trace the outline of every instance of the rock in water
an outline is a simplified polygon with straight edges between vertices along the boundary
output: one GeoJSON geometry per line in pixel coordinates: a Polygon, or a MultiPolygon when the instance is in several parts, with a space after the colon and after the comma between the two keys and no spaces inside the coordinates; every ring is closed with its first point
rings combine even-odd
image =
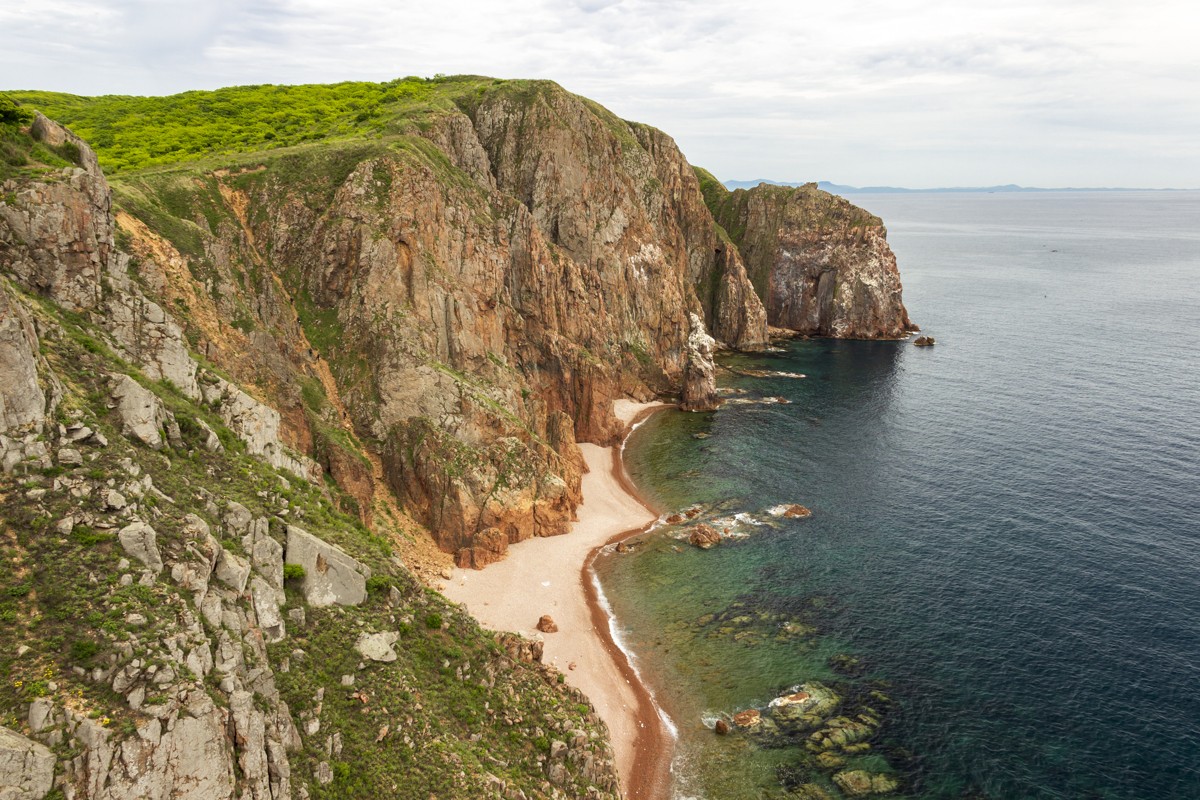
{"type": "Polygon", "coordinates": [[[921,336],[916,338],[913,342],[914,345],[920,347],[926,347],[935,345],[936,341],[934,337],[930,336],[921,336]]]}
{"type": "Polygon", "coordinates": [[[706,524],[698,524],[692,528],[689,537],[689,543],[699,548],[707,550],[720,543],[720,534],[713,528],[706,524]]]}
{"type": "Polygon", "coordinates": [[[799,187],[761,185],[752,189],[730,192],[716,184],[705,197],[718,223],[735,235],[734,240],[745,260],[745,272],[763,296],[768,324],[805,334],[858,339],[901,338],[913,327],[902,301],[902,288],[896,260],[886,240],[886,230],[881,219],[810,183],[799,187]]]}
{"type": "Polygon", "coordinates": [[[703,323],[694,312],[690,317],[691,330],[686,345],[686,357],[683,395],[681,408],[686,411],[708,411],[715,410],[719,403],[715,382],[715,366],[713,360],[715,341],[706,331],[703,323]]]}

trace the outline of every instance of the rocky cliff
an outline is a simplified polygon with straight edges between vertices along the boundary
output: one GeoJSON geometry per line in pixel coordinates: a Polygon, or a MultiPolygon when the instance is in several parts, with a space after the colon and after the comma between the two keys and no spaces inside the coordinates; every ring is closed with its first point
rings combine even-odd
{"type": "Polygon", "coordinates": [[[372,476],[354,468],[353,450],[368,449],[382,460],[379,476],[447,552],[469,551],[498,530],[510,541],[565,532],[578,503],[579,468],[574,441],[610,443],[621,429],[610,409],[613,398],[678,392],[682,388],[691,313],[699,313],[715,336],[731,347],[756,349],[766,343],[765,313],[734,250],[722,245],[689,165],[669,138],[654,129],[628,123],[548,82],[464,81],[445,85],[443,102],[421,106],[419,123],[405,123],[383,142],[354,141],[255,157],[234,167],[138,174],[115,181],[121,224],[149,292],[175,312],[198,351],[282,411],[280,439],[299,452],[320,452],[327,464],[349,467],[336,476],[361,510],[371,506],[372,476]]]}
{"type": "Polygon", "coordinates": [[[710,174],[698,169],[708,207],[740,251],[753,286],[766,307],[769,324],[810,335],[866,339],[903,337],[913,328],[902,300],[902,287],[896,259],[886,241],[886,229],[879,218],[812,184],[790,187],[761,184],[755,188],[729,191],[710,174]]]}
{"type": "MultiPolygon", "coordinates": [[[[124,152],[109,119],[95,128],[101,156],[71,131],[40,114],[0,123],[0,421],[0,549],[11,566],[3,578],[0,709],[10,733],[0,740],[0,785],[43,797],[47,770],[65,797],[243,798],[408,796],[607,797],[618,791],[609,748],[593,710],[538,661],[536,643],[494,638],[413,578],[418,539],[428,536],[465,566],[483,567],[523,538],[565,533],[580,501],[581,441],[612,443],[622,430],[610,407],[618,397],[678,396],[691,411],[716,408],[714,349],[765,347],[769,304],[755,223],[729,233],[712,218],[696,175],[668,136],[625,120],[550,83],[466,78],[373,85],[388,112],[350,109],[351,134],[298,136],[287,148],[267,149],[274,132],[220,128],[222,139],[252,142],[220,156],[178,155],[167,142],[152,162],[104,176],[105,152],[124,152]]],[[[858,224],[821,230],[842,271],[868,281],[878,265],[859,265],[858,224]]],[[[68,114],[94,107],[76,97],[59,109],[68,114]]],[[[856,335],[861,327],[829,325],[835,335],[856,335]]]]}
{"type": "MultiPolygon", "coordinates": [[[[192,358],[183,328],[148,295],[157,275],[118,248],[107,185],[87,144],[39,116],[26,129],[1,131],[12,148],[0,206],[0,549],[6,566],[0,582],[0,794],[7,798],[259,800],[393,796],[493,797],[616,797],[617,779],[603,725],[582,695],[561,685],[557,671],[541,666],[538,643],[486,634],[460,610],[422,588],[394,554],[400,530],[381,526],[373,533],[338,510],[319,464],[282,441],[286,417],[192,358]]],[[[570,459],[569,427],[558,443],[570,459]]],[[[166,258],[154,268],[169,276],[173,264],[166,258]]]]}

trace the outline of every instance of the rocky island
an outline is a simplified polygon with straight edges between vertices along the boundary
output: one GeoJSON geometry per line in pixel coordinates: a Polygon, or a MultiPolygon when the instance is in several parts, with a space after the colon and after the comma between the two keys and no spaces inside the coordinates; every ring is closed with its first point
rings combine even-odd
{"type": "Polygon", "coordinates": [[[691,167],[666,133],[618,117],[551,82],[459,77],[325,86],[243,87],[164,98],[84,97],[25,91],[0,97],[0,547],[0,795],[6,798],[130,798],[575,797],[662,796],[664,783],[634,779],[639,746],[661,770],[670,739],[638,732],[661,724],[640,696],[602,680],[629,667],[595,629],[581,570],[592,547],[654,518],[623,485],[615,449],[642,403],[662,400],[700,411],[717,407],[713,350],[766,348],[769,326],[825,337],[900,338],[912,327],[900,298],[899,274],[879,219],[813,186],[726,191],[706,172],[691,167]],[[532,586],[486,578],[504,567],[532,576],[549,563],[563,608],[529,608],[532,586]],[[491,630],[444,597],[468,584],[467,605],[491,630]],[[571,634],[588,655],[573,658],[552,639],[571,634]],[[541,614],[551,614],[561,631],[534,634],[541,614]],[[559,554],[534,555],[530,538],[559,554]]]}

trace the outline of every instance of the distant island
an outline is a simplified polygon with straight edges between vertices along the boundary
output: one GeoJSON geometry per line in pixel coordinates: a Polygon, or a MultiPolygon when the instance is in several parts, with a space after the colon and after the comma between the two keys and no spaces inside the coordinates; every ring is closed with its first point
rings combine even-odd
{"type": "MultiPolygon", "coordinates": [[[[878,186],[858,187],[833,183],[828,181],[817,181],[817,187],[827,192],[840,195],[862,193],[1022,193],[1049,192],[1117,192],[1140,191],[1190,191],[1186,189],[1168,188],[1103,187],[1061,187],[1055,188],[1027,187],[1011,184],[980,187],[948,187],[919,189],[888,186],[878,186]]],[[[801,186],[803,182],[776,181],[765,179],[743,181],[731,180],[723,182],[725,186],[731,190],[752,188],[761,184],[785,186],[801,186]]]]}

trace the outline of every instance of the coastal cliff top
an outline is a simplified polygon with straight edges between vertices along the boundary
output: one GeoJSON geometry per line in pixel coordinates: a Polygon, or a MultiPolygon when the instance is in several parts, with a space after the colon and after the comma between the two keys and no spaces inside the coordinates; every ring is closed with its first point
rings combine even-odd
{"type": "MultiPolygon", "coordinates": [[[[220,160],[238,162],[228,156],[313,146],[321,142],[378,141],[423,130],[438,116],[458,112],[470,113],[483,97],[499,92],[525,102],[540,96],[569,93],[550,80],[503,80],[470,75],[431,78],[407,77],[385,82],[347,82],[331,84],[239,86],[158,97],[111,95],[88,97],[45,91],[10,91],[7,96],[30,108],[35,108],[68,126],[95,148],[106,175],[165,168],[193,162],[220,160]]],[[[610,112],[585,99],[594,112],[617,121],[610,112]]]]}

